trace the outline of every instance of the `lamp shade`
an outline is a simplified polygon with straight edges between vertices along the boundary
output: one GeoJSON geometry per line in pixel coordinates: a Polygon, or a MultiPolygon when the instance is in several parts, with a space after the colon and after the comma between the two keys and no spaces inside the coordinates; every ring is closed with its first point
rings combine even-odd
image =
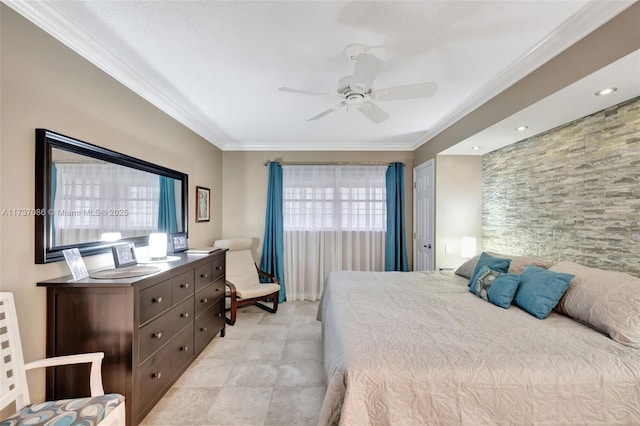
{"type": "Polygon", "coordinates": [[[465,258],[471,258],[476,255],[476,247],[477,241],[475,237],[462,237],[461,242],[461,256],[465,258]]]}
{"type": "Polygon", "coordinates": [[[167,254],[167,233],[151,233],[149,236],[148,248],[148,252],[149,256],[152,260],[165,259],[167,254]]]}

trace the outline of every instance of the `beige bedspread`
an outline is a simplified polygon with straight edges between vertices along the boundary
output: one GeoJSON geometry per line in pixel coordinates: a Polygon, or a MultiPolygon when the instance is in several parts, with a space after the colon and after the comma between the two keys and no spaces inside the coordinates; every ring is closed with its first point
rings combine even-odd
{"type": "Polygon", "coordinates": [[[464,279],[447,273],[337,272],[330,275],[325,287],[321,307],[327,389],[319,420],[320,425],[469,425],[496,424],[587,425],[640,424],[640,350],[621,345],[602,334],[555,312],[544,320],[539,320],[514,306],[505,311],[469,293],[464,279]]]}

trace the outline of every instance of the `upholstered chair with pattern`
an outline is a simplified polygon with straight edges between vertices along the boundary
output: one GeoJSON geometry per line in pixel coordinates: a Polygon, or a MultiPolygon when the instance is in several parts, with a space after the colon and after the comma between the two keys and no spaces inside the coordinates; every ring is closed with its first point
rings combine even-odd
{"type": "Polygon", "coordinates": [[[35,425],[55,426],[60,425],[69,426],[76,425],[91,426],[99,424],[105,426],[125,425],[125,407],[124,396],[117,394],[104,394],[101,373],[101,364],[104,356],[102,352],[55,357],[24,363],[13,293],[0,292],[0,409],[4,409],[13,403],[16,413],[0,422],[0,426],[35,425]],[[74,364],[90,363],[90,397],[45,402],[30,404],[30,400],[26,375],[26,370],[37,368],[74,364]]]}

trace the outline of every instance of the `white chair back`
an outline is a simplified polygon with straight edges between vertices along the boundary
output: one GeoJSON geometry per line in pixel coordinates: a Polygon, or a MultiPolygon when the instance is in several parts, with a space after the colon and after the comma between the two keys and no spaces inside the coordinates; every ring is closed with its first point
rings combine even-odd
{"type": "Polygon", "coordinates": [[[226,280],[232,283],[240,290],[249,288],[259,283],[259,277],[251,250],[252,242],[252,238],[238,238],[236,239],[219,240],[214,242],[214,247],[219,248],[225,248],[229,250],[226,254],[226,280]]]}
{"type": "Polygon", "coordinates": [[[15,402],[17,411],[30,403],[27,380],[24,365],[24,361],[13,294],[8,292],[0,292],[0,396],[0,409],[3,409],[13,402],[15,402]]]}

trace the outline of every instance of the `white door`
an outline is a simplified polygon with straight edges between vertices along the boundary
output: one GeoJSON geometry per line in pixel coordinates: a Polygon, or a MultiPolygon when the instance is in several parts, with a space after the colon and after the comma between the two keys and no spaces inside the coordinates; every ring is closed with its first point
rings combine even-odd
{"type": "Polygon", "coordinates": [[[413,193],[414,207],[414,270],[418,271],[423,270],[434,270],[434,161],[433,159],[414,167],[414,189],[413,193]]]}

